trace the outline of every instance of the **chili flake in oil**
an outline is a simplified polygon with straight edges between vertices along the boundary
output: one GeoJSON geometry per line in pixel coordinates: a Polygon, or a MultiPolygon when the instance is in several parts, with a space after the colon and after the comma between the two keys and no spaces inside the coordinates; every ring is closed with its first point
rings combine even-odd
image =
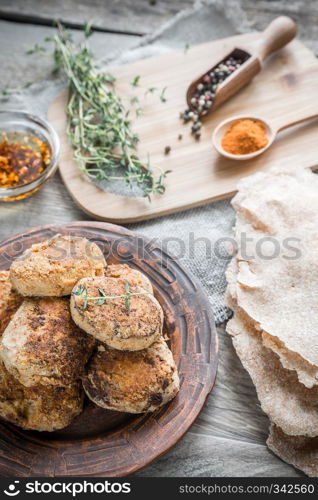
{"type": "Polygon", "coordinates": [[[49,164],[51,159],[51,150],[47,143],[38,138],[33,135],[28,135],[16,133],[9,134],[3,133],[0,137],[0,188],[8,188],[25,184],[34,180],[39,177],[49,164]]]}

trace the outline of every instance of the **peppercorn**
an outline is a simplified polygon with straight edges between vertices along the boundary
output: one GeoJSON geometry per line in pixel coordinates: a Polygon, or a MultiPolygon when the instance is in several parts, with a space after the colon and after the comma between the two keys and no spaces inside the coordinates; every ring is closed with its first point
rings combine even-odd
{"type": "Polygon", "coordinates": [[[171,147],[170,146],[166,146],[164,150],[164,154],[167,155],[170,153],[171,149],[171,147]]]}
{"type": "MultiPolygon", "coordinates": [[[[243,60],[237,57],[233,54],[226,59],[222,61],[211,70],[202,76],[201,80],[197,83],[196,88],[190,100],[192,109],[188,109],[183,113],[179,115],[183,120],[185,124],[190,121],[197,122],[200,116],[205,116],[213,104],[218,87],[235,71],[243,64],[247,58],[243,60]]],[[[199,136],[195,138],[200,138],[199,127],[194,127],[194,123],[191,128],[191,132],[199,136]]]]}
{"type": "Polygon", "coordinates": [[[193,133],[197,131],[201,128],[201,123],[202,122],[198,121],[194,123],[191,128],[192,133],[193,133]]]}

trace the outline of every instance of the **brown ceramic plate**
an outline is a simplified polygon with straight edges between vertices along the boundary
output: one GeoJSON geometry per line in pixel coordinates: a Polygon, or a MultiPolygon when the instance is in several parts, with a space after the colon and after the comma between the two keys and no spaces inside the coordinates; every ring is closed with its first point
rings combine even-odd
{"type": "Polygon", "coordinates": [[[0,243],[0,269],[8,269],[12,261],[31,245],[51,237],[57,233],[69,234],[85,237],[96,242],[103,250],[109,263],[126,262],[145,273],[152,280],[156,296],[164,310],[165,318],[165,328],[170,340],[170,345],[179,370],[181,386],[178,396],[170,403],[152,414],[139,416],[107,411],[86,402],[84,411],[70,426],[61,431],[50,433],[26,432],[4,421],[0,421],[0,476],[125,476],[146,466],[177,443],[197,418],[214,384],[217,366],[217,337],[210,304],[199,283],[155,243],[116,225],[94,222],[78,222],[63,226],[44,226],[10,238],[0,243]]]}

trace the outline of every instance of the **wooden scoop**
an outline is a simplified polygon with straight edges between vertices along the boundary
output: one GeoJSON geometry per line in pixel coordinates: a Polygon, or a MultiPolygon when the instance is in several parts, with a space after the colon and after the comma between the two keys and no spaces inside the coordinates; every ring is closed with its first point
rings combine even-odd
{"type": "Polygon", "coordinates": [[[196,113],[196,108],[192,105],[191,100],[197,88],[197,85],[202,82],[202,78],[215,69],[218,65],[232,57],[244,61],[238,69],[237,69],[220,84],[217,89],[211,107],[207,109],[205,115],[216,108],[250,82],[256,74],[260,72],[264,60],[274,52],[280,49],[290,42],[295,37],[297,29],[294,21],[290,18],[285,16],[281,16],[272,21],[263,33],[260,41],[256,45],[252,53],[242,48],[235,48],[220,61],[211,68],[204,74],[191,83],[188,89],[186,98],[189,108],[196,113]]]}

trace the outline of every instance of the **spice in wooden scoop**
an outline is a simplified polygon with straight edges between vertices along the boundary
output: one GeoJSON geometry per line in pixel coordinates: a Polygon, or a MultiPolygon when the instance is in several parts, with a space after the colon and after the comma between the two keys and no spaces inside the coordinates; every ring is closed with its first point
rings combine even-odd
{"type": "Polygon", "coordinates": [[[221,143],[224,150],[229,153],[236,155],[242,155],[252,153],[265,147],[268,143],[268,139],[265,126],[261,121],[249,119],[240,119],[233,124],[226,132],[222,139],[221,143]]]}
{"type": "Polygon", "coordinates": [[[0,188],[8,188],[25,184],[30,182],[39,177],[49,164],[51,159],[51,150],[47,143],[32,134],[23,134],[17,133],[2,133],[0,137],[0,188]]]}
{"type": "Polygon", "coordinates": [[[198,83],[191,99],[191,103],[192,109],[188,108],[184,112],[180,113],[180,118],[186,123],[192,121],[191,133],[195,136],[196,139],[199,139],[201,135],[200,129],[202,124],[200,118],[206,114],[213,103],[217,89],[225,80],[246,61],[241,58],[237,58],[230,56],[223,61],[222,61],[207,73],[203,75],[201,79],[198,83]]]}

